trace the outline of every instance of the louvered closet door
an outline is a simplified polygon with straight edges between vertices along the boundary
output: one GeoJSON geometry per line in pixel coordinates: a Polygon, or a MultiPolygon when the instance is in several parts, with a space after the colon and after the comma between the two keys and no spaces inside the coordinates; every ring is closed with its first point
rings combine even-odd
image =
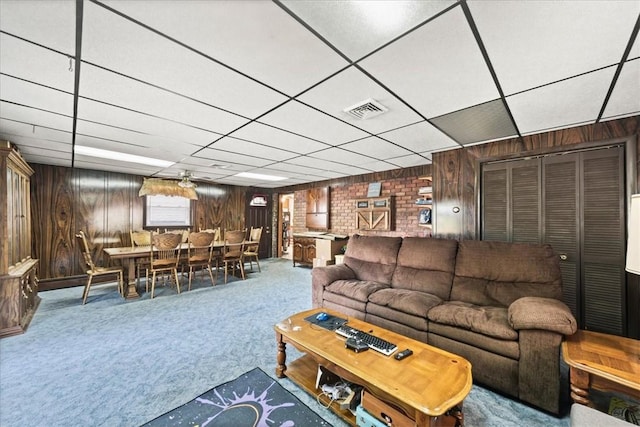
{"type": "Polygon", "coordinates": [[[579,284],[581,255],[579,241],[580,221],[578,208],[579,204],[579,169],[578,154],[567,154],[560,156],[553,156],[542,159],[543,165],[543,217],[542,238],[544,242],[551,245],[559,256],[563,282],[563,300],[570,308],[575,317],[579,320],[582,313],[581,304],[581,288],[579,284]]]}
{"type": "Polygon", "coordinates": [[[625,333],[626,316],[624,302],[626,291],[624,264],[624,151],[623,146],[589,151],[567,153],[528,160],[516,160],[483,165],[481,187],[481,239],[515,242],[549,243],[559,255],[563,282],[563,299],[576,317],[581,328],[621,335],[625,333]]]}
{"type": "Polygon", "coordinates": [[[581,153],[582,173],[582,199],[583,231],[581,240],[584,326],[589,329],[621,335],[624,333],[626,320],[624,305],[624,296],[626,292],[624,267],[625,255],[624,192],[624,167],[623,148],[617,148],[581,153]]]}
{"type": "Polygon", "coordinates": [[[489,240],[534,243],[540,243],[541,203],[540,163],[539,159],[530,159],[485,165],[483,169],[482,214],[482,240],[489,240]]]}

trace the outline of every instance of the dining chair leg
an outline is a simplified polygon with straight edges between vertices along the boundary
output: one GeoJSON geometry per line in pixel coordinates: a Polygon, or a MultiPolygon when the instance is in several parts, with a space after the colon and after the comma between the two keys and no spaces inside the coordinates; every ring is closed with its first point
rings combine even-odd
{"type": "Polygon", "coordinates": [[[123,272],[121,269],[119,272],[119,283],[118,288],[119,286],[119,292],[122,297],[126,296],[125,295],[124,286],[124,277],[123,272]]]}
{"type": "MultiPolygon", "coordinates": [[[[211,281],[213,287],[215,284],[213,276],[211,269],[211,267],[209,264],[207,267],[211,281]]],[[[216,275],[217,277],[217,274],[216,275]]]]}
{"type": "Polygon", "coordinates": [[[154,298],[154,294],[156,277],[156,271],[153,271],[152,274],[151,291],[151,293],[150,298],[152,299],[154,298]]]}
{"type": "Polygon", "coordinates": [[[83,293],[83,305],[87,303],[86,302],[89,292],[93,276],[91,275],[89,275],[88,280],[83,293]]]}
{"type": "Polygon", "coordinates": [[[177,268],[173,270],[176,281],[176,283],[177,293],[179,294],[181,293],[179,279],[178,275],[177,268]]]}
{"type": "Polygon", "coordinates": [[[193,272],[193,266],[191,266],[189,267],[188,280],[188,291],[191,291],[192,278],[193,272]]]}

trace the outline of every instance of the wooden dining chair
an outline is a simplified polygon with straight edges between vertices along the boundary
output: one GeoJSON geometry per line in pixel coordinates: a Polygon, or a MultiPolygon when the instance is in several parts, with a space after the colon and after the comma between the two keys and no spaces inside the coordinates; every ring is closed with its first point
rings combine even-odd
{"type": "MultiPolygon", "coordinates": [[[[132,248],[137,247],[151,247],[151,231],[130,231],[130,233],[132,248]]],[[[138,258],[135,260],[136,268],[136,286],[139,286],[140,278],[141,277],[140,273],[143,268],[145,272],[145,284],[146,292],[150,291],[149,290],[149,273],[150,263],[148,258],[138,258]]]]}
{"type": "Polygon", "coordinates": [[[261,271],[258,259],[259,255],[259,249],[261,236],[263,227],[255,228],[251,227],[249,235],[249,241],[245,245],[243,256],[244,260],[242,261],[245,262],[250,261],[250,267],[252,272],[253,270],[252,262],[254,258],[257,265],[260,273],[261,271]]]}
{"type": "Polygon", "coordinates": [[[230,231],[225,231],[225,243],[223,255],[223,259],[225,276],[225,285],[227,282],[229,269],[233,270],[231,275],[235,275],[236,265],[239,269],[243,280],[245,279],[245,275],[243,262],[244,250],[244,245],[246,230],[232,230],[230,231]]]}
{"type": "Polygon", "coordinates": [[[222,241],[221,232],[221,228],[219,227],[215,228],[205,229],[200,228],[199,231],[202,232],[214,233],[214,243],[216,242],[220,242],[222,241]]]}
{"type": "MultiPolygon", "coordinates": [[[[214,252],[212,245],[215,237],[215,233],[203,232],[191,232],[188,238],[188,253],[185,265],[189,268],[189,281],[188,290],[191,289],[192,279],[194,272],[200,269],[204,277],[204,269],[208,270],[212,286],[216,284],[215,283],[212,272],[212,264],[214,252]]],[[[216,278],[217,280],[218,265],[219,261],[216,257],[216,278]]]]}
{"type": "Polygon", "coordinates": [[[117,276],[118,284],[118,292],[124,297],[123,269],[120,267],[99,267],[94,264],[85,233],[83,231],[79,231],[76,236],[80,243],[83,256],[88,269],[86,272],[88,279],[84,289],[82,298],[83,300],[83,306],[86,302],[93,279],[96,276],[112,275],[117,276]]]}
{"type": "Polygon", "coordinates": [[[154,298],[154,295],[157,273],[165,274],[169,272],[170,278],[175,278],[177,293],[180,293],[180,285],[177,271],[180,258],[180,254],[182,239],[182,234],[170,233],[157,234],[151,233],[151,240],[152,244],[150,248],[150,271],[152,275],[151,290],[151,298],[154,298]]]}

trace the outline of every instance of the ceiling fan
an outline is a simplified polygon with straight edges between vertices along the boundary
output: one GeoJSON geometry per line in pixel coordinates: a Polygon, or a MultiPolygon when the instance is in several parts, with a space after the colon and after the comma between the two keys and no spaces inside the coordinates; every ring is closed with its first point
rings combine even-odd
{"type": "Polygon", "coordinates": [[[178,183],[178,186],[185,188],[195,188],[196,184],[190,180],[195,177],[194,176],[192,172],[186,170],[182,172],[180,172],[180,175],[181,179],[178,183]]]}

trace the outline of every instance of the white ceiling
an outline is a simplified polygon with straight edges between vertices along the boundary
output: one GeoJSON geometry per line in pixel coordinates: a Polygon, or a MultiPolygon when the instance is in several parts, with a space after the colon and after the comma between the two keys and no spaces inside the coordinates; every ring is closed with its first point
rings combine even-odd
{"type": "Polygon", "coordinates": [[[15,142],[28,162],[176,178],[186,169],[200,179],[226,184],[277,187],[431,163],[432,153],[463,146],[640,114],[640,0],[510,1],[506,0],[376,1],[281,0],[265,1],[182,0],[178,1],[0,0],[0,138],[15,142]],[[172,167],[162,168],[73,154],[76,144],[176,162],[172,167]],[[370,98],[389,109],[385,114],[363,120],[348,116],[343,110],[370,98]],[[287,177],[277,182],[236,177],[240,171],[287,177]]]}

